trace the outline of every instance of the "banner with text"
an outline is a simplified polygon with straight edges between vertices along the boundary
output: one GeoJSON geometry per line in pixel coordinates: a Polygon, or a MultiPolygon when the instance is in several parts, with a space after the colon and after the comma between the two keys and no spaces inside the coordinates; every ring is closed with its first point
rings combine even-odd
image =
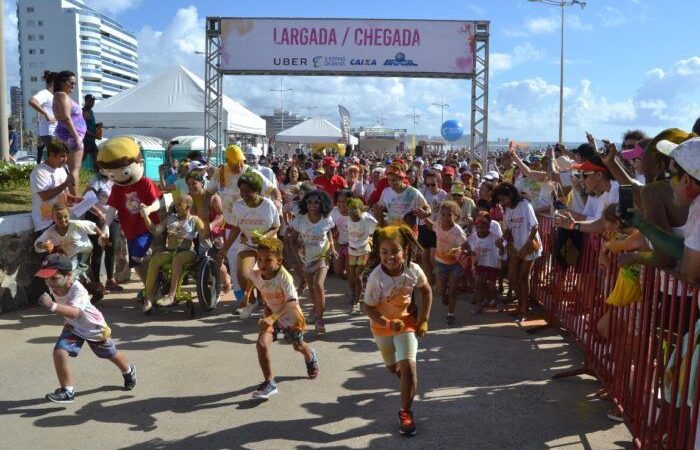
{"type": "Polygon", "coordinates": [[[228,74],[287,74],[310,75],[389,76],[471,78],[474,70],[474,22],[464,21],[391,20],[355,19],[287,19],[265,18],[221,18],[221,71],[228,74]]]}

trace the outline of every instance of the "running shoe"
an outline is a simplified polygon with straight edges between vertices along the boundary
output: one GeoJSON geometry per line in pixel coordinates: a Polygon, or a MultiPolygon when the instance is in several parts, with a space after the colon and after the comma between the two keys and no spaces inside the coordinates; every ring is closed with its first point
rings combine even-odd
{"type": "Polygon", "coordinates": [[[456,323],[456,319],[454,315],[450,314],[449,313],[446,317],[446,321],[448,326],[454,326],[456,323]]]}
{"type": "Polygon", "coordinates": [[[309,379],[314,379],[320,374],[320,369],[317,356],[316,351],[312,349],[312,359],[306,363],[307,372],[309,379]]]}
{"type": "Polygon", "coordinates": [[[321,319],[317,319],[315,322],[315,330],[316,334],[324,334],[326,333],[325,322],[321,319]]]}
{"type": "Polygon", "coordinates": [[[267,399],[272,396],[278,393],[277,386],[273,380],[266,380],[258,386],[257,391],[253,392],[252,397],[256,399],[267,399]]]}
{"type": "Polygon", "coordinates": [[[414,436],[416,433],[416,426],[414,421],[412,411],[400,410],[398,414],[400,423],[400,434],[407,436],[414,436]]]}
{"type": "Polygon", "coordinates": [[[363,313],[361,307],[359,303],[353,305],[351,311],[350,310],[350,315],[362,315],[363,313]]]}
{"type": "Polygon", "coordinates": [[[251,317],[255,309],[256,304],[252,304],[240,309],[240,315],[241,319],[247,319],[251,317]]]}
{"type": "Polygon", "coordinates": [[[136,387],[137,381],[136,373],[134,365],[130,365],[130,370],[127,374],[122,374],[124,381],[124,390],[131,390],[136,387]]]}
{"type": "Polygon", "coordinates": [[[74,391],[70,391],[70,392],[63,388],[60,388],[51,393],[48,394],[44,397],[48,400],[55,403],[66,404],[74,403],[75,393],[74,391]]]}
{"type": "Polygon", "coordinates": [[[611,420],[618,422],[624,422],[624,417],[620,411],[616,408],[613,408],[607,412],[607,417],[611,420]]]}

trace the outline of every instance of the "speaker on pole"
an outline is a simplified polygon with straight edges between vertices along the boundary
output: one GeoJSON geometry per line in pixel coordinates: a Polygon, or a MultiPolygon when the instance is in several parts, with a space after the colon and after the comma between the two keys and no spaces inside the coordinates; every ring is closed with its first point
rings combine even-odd
{"type": "Polygon", "coordinates": [[[415,157],[423,157],[423,146],[421,145],[416,145],[415,150],[415,157]]]}

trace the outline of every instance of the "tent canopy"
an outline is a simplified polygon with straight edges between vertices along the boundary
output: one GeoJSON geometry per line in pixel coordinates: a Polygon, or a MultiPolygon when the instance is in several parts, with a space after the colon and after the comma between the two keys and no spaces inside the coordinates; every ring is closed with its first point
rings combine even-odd
{"type": "MultiPolygon", "coordinates": [[[[106,135],[140,134],[153,136],[168,140],[175,136],[203,134],[205,93],[203,80],[180,65],[148,81],[137,85],[130,89],[101,102],[93,108],[97,120],[104,123],[106,135]]],[[[227,96],[223,96],[222,122],[226,133],[236,133],[258,135],[266,135],[266,121],[227,96]]]]}
{"type": "MultiPolygon", "coordinates": [[[[337,127],[328,121],[319,117],[315,117],[277,134],[276,137],[276,142],[301,143],[307,144],[320,143],[343,143],[342,131],[337,127]]],[[[354,136],[350,136],[350,144],[355,145],[359,142],[354,136]]]]}

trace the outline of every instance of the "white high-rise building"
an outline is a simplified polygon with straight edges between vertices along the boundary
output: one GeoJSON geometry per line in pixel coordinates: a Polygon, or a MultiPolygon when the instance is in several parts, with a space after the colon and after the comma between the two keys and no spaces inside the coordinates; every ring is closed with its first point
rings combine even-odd
{"type": "MultiPolygon", "coordinates": [[[[135,35],[113,19],[93,9],[80,0],[17,0],[21,85],[26,103],[37,92],[46,87],[41,78],[45,70],[55,71],[70,70],[76,74],[77,85],[72,95],[75,101],[82,105],[84,95],[91,94],[98,100],[110,97],[138,83],[138,65],[137,42],[135,35]]],[[[25,128],[37,129],[36,113],[25,115],[25,128]]]]}

